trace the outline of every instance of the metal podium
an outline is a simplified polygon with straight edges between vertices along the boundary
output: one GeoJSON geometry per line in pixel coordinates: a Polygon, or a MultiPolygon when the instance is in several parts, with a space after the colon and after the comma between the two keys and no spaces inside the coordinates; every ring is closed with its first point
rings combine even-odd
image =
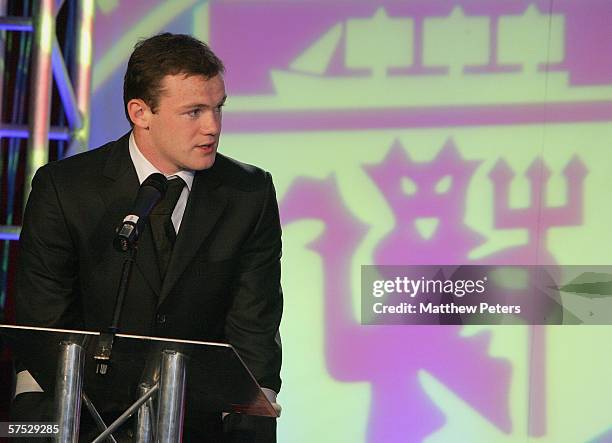
{"type": "Polygon", "coordinates": [[[111,434],[130,417],[135,415],[134,432],[136,442],[181,442],[184,405],[196,403],[199,410],[206,412],[232,412],[271,417],[278,417],[277,413],[234,348],[230,344],[181,340],[121,334],[116,334],[110,370],[104,375],[97,373],[93,353],[101,334],[97,332],[0,325],[0,333],[46,392],[54,392],[59,430],[56,442],[78,442],[81,407],[85,403],[101,433],[93,442],[115,441],[111,434]],[[131,404],[119,418],[107,426],[96,408],[96,403],[113,406],[131,404]],[[97,393],[95,398],[87,396],[89,391],[97,393]]]}

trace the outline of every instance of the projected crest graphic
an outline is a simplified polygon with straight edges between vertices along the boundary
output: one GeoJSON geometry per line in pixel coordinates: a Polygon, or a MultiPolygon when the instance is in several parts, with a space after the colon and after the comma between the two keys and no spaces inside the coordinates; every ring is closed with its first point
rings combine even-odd
{"type": "MultiPolygon", "coordinates": [[[[609,149],[612,143],[612,42],[609,35],[612,11],[608,0],[573,1],[411,0],[277,2],[240,0],[229,2],[176,1],[174,9],[159,1],[147,15],[147,2],[135,2],[134,13],[123,13],[119,2],[107,2],[106,22],[121,21],[127,28],[141,25],[143,37],[163,30],[192,33],[208,41],[224,61],[229,98],[225,114],[221,150],[228,155],[271,171],[276,185],[284,231],[283,282],[286,304],[282,330],[285,358],[281,401],[285,409],[279,424],[279,441],[523,441],[530,437],[544,441],[587,441],[605,433],[612,424],[605,412],[612,387],[605,383],[609,358],[592,363],[609,349],[610,333],[583,328],[581,332],[541,327],[361,326],[358,313],[360,264],[607,264],[612,256],[593,244],[612,245],[612,236],[598,220],[612,219],[601,190],[611,188],[609,149]],[[572,389],[577,373],[590,375],[579,395],[572,389]],[[305,415],[310,423],[335,423],[320,429],[304,424],[305,415]]],[[[94,108],[107,109],[113,91],[119,91],[122,73],[118,61],[130,53],[129,45],[112,46],[107,35],[99,44],[94,108]]],[[[92,129],[95,146],[103,142],[122,117],[119,112],[92,129]]]]}
{"type": "MultiPolygon", "coordinates": [[[[418,371],[424,368],[459,393],[473,407],[504,431],[510,431],[510,421],[506,402],[510,372],[509,363],[487,357],[488,338],[484,336],[469,340],[459,337],[458,327],[419,327],[415,328],[377,327],[363,327],[351,316],[350,260],[354,250],[363,239],[365,228],[357,222],[344,205],[333,180],[317,181],[303,179],[295,182],[286,195],[281,208],[285,225],[299,218],[319,218],[324,222],[325,232],[311,247],[322,256],[324,270],[326,351],[328,367],[332,376],[341,381],[369,381],[372,391],[367,441],[406,441],[408,428],[408,441],[419,441],[443,424],[443,418],[419,386],[418,371]],[[435,349],[452,349],[452,352],[438,353],[435,349]],[[446,372],[450,361],[454,369],[451,373],[446,372]]],[[[461,230],[460,213],[440,213],[445,205],[437,206],[447,200],[449,204],[466,190],[451,190],[436,204],[433,193],[416,190],[414,199],[404,199],[400,182],[405,169],[411,169],[400,146],[395,146],[383,164],[370,168],[370,173],[393,208],[397,225],[375,251],[376,264],[434,264],[448,260],[452,263],[462,263],[473,242],[469,230],[461,230]],[[440,229],[428,240],[422,238],[410,224],[417,219],[405,212],[416,215],[441,216],[440,229]],[[444,256],[445,244],[456,246],[457,256],[444,256]]],[[[418,173],[409,174],[418,187],[439,179],[438,170],[449,171],[458,188],[464,187],[473,165],[456,164],[453,160],[459,160],[454,149],[449,145],[437,158],[435,164],[420,165],[418,173]]]]}
{"type": "MultiPolygon", "coordinates": [[[[324,270],[326,350],[328,366],[333,377],[342,381],[369,381],[373,387],[368,441],[406,441],[405,429],[393,425],[401,422],[410,432],[409,441],[419,441],[442,424],[441,417],[419,387],[418,371],[423,369],[438,377],[480,413],[506,433],[511,427],[507,405],[510,370],[508,363],[487,356],[488,340],[486,336],[469,339],[459,338],[458,327],[361,327],[351,313],[350,262],[353,252],[365,236],[366,227],[352,216],[344,204],[332,177],[325,180],[297,179],[289,189],[281,206],[284,225],[300,219],[321,219],[324,223],[324,232],[310,247],[322,257],[324,270]],[[454,371],[445,371],[451,364],[454,371]],[[440,354],[431,350],[444,349],[440,354]],[[398,355],[399,348],[407,351],[398,355]]],[[[462,159],[450,140],[432,162],[410,163],[401,145],[395,143],[381,164],[366,166],[370,176],[392,209],[396,226],[374,249],[374,263],[391,265],[452,264],[470,264],[468,254],[482,239],[463,224],[463,209],[467,185],[478,163],[462,159]],[[421,221],[431,222],[431,228],[419,228],[421,221]]],[[[581,187],[584,170],[575,158],[567,170],[570,179],[568,205],[556,209],[555,225],[578,224],[581,219],[581,187]]],[[[508,264],[535,263],[532,249],[529,245],[478,261],[508,264]]],[[[544,361],[538,357],[545,352],[544,330],[534,326],[532,342],[536,364],[531,366],[531,376],[539,382],[543,381],[544,361]]],[[[493,175],[496,198],[505,195],[510,177],[500,160],[493,175]]],[[[541,421],[533,424],[534,432],[542,433],[545,411],[533,409],[531,414],[541,421]]],[[[531,392],[540,394],[533,402],[543,410],[546,404],[540,387],[534,386],[531,392]]],[[[495,213],[495,220],[507,220],[502,215],[513,211],[500,203],[495,213]]],[[[509,223],[502,226],[538,229],[537,225],[530,227],[528,217],[514,217],[523,223],[516,226],[509,223]]],[[[544,170],[542,162],[536,159],[528,171],[544,170]]],[[[542,188],[539,182],[533,186],[539,193],[542,188]]]]}

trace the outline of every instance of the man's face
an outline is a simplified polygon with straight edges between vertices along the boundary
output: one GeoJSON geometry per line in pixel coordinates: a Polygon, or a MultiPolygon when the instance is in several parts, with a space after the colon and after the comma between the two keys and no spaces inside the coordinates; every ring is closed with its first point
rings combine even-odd
{"type": "Polygon", "coordinates": [[[208,79],[202,76],[187,76],[180,74],[165,76],[161,83],[161,91],[156,112],[149,114],[148,129],[145,136],[144,146],[140,146],[139,139],[137,142],[143,153],[162,173],[169,174],[184,170],[203,170],[211,167],[214,163],[221,131],[222,107],[226,98],[224,82],[221,74],[208,79]]]}

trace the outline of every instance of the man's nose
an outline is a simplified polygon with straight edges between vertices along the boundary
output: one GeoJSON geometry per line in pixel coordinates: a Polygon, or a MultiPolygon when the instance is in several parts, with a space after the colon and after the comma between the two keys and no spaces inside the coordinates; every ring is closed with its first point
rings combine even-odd
{"type": "Polygon", "coordinates": [[[202,133],[208,135],[218,135],[220,131],[221,127],[221,115],[215,110],[210,110],[212,111],[205,112],[200,120],[201,130],[202,133]]]}

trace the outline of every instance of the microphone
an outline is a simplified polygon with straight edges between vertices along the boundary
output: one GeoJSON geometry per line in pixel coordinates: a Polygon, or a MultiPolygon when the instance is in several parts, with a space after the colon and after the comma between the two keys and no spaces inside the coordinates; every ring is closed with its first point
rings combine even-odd
{"type": "Polygon", "coordinates": [[[158,203],[165,193],[168,187],[167,180],[162,173],[154,173],[147,177],[140,186],[137,196],[134,202],[132,211],[124,218],[121,224],[117,229],[113,244],[114,248],[120,252],[126,252],[134,247],[149,215],[154,206],[158,203]]]}

